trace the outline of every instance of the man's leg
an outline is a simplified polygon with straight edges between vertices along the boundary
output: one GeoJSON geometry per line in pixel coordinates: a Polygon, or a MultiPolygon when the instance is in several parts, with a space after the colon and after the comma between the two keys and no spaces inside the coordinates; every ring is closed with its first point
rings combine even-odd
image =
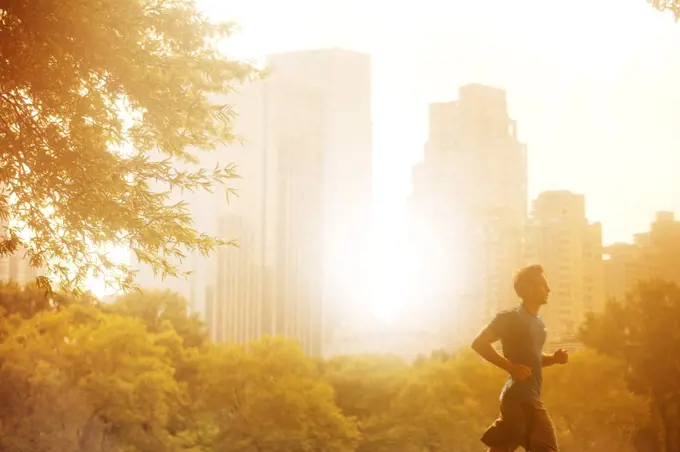
{"type": "Polygon", "coordinates": [[[480,440],[489,447],[488,452],[514,452],[521,445],[525,444],[528,431],[528,425],[524,410],[520,402],[508,401],[504,400],[501,404],[501,411],[498,418],[486,431],[480,440]]]}
{"type": "Polygon", "coordinates": [[[534,411],[532,417],[530,437],[530,448],[531,452],[559,452],[554,426],[550,417],[544,405],[540,402],[534,403],[534,411]]]}

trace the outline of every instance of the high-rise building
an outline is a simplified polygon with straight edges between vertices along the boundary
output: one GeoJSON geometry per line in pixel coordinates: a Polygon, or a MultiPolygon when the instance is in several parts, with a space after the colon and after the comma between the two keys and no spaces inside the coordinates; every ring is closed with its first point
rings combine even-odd
{"type": "Polygon", "coordinates": [[[27,256],[25,256],[25,250],[17,250],[16,252],[10,255],[0,256],[0,282],[15,282],[19,284],[25,284],[34,283],[36,279],[41,273],[36,269],[30,266],[29,260],[27,256]]]}
{"type": "Polygon", "coordinates": [[[341,311],[332,307],[362,307],[369,291],[364,280],[369,263],[365,255],[371,217],[372,179],[371,62],[369,55],[338,49],[328,49],[277,54],[267,58],[272,73],[264,80],[242,87],[227,100],[238,114],[234,122],[236,135],[244,139],[244,146],[229,146],[221,152],[222,161],[235,161],[242,179],[231,183],[239,192],[225,208],[214,198],[202,198],[196,215],[216,230],[221,237],[238,239],[239,247],[222,248],[210,264],[197,258],[196,271],[185,288],[191,299],[205,298],[205,319],[215,340],[242,342],[268,334],[297,338],[308,353],[318,355],[331,330],[329,320],[337,318],[341,311]]]}
{"type": "Polygon", "coordinates": [[[617,243],[609,246],[605,249],[604,262],[605,290],[607,299],[624,300],[629,292],[634,290],[639,283],[655,279],[662,279],[680,284],[680,270],[677,262],[680,255],[680,221],[676,220],[673,212],[658,212],[648,232],[635,234],[633,243],[617,243]]]}
{"type": "Polygon", "coordinates": [[[512,291],[512,274],[522,262],[522,240],[527,211],[527,182],[526,147],[518,140],[515,120],[509,118],[505,90],[474,84],[461,87],[458,101],[429,105],[429,136],[423,160],[413,168],[412,195],[409,201],[409,228],[413,259],[411,273],[414,277],[411,289],[410,302],[414,315],[421,314],[424,322],[447,336],[450,344],[468,340],[495,311],[513,304],[516,298],[512,291]]]}
{"type": "Polygon", "coordinates": [[[273,73],[285,80],[319,90],[323,100],[323,110],[321,117],[323,130],[324,240],[324,282],[323,286],[328,339],[334,326],[341,322],[345,315],[354,316],[357,310],[366,309],[370,282],[368,278],[370,266],[369,237],[372,212],[372,96],[371,92],[372,66],[371,56],[353,51],[334,48],[327,49],[299,51],[270,55],[269,60],[273,73]]]}
{"type": "Polygon", "coordinates": [[[586,215],[585,196],[565,191],[548,191],[540,194],[534,202],[532,215],[528,225],[526,239],[526,256],[528,264],[539,264],[543,266],[551,291],[548,304],[541,312],[551,336],[559,340],[574,335],[585,318],[586,313],[601,310],[605,302],[603,275],[602,250],[602,229],[600,223],[589,223],[586,215]]]}
{"type": "Polygon", "coordinates": [[[221,150],[221,154],[238,165],[236,169],[240,179],[230,181],[229,185],[236,193],[228,197],[228,202],[212,212],[220,237],[237,240],[238,247],[225,247],[218,250],[210,265],[208,280],[204,287],[206,303],[205,310],[205,321],[213,340],[231,342],[246,342],[272,332],[265,328],[266,305],[275,291],[268,288],[267,269],[274,268],[273,242],[277,224],[272,223],[274,217],[271,185],[276,186],[276,151],[271,149],[271,109],[268,103],[269,88],[265,82],[241,86],[237,93],[219,102],[232,104],[237,114],[232,123],[235,133],[244,141],[221,150]]]}
{"type": "MultiPolygon", "coordinates": [[[[8,255],[0,255],[0,282],[15,282],[19,284],[26,284],[35,282],[36,278],[44,274],[44,272],[38,269],[32,267],[25,248],[21,247],[12,254],[8,255]]],[[[0,220],[0,235],[5,237],[7,232],[8,222],[0,220]]]]}
{"type": "Polygon", "coordinates": [[[220,236],[238,238],[239,247],[224,248],[218,252],[212,282],[207,288],[206,320],[214,339],[232,342],[245,342],[267,334],[298,339],[306,353],[317,355],[321,354],[323,327],[322,279],[323,259],[323,154],[323,95],[318,89],[273,75],[266,80],[243,88],[241,94],[233,100],[239,116],[235,122],[235,132],[245,140],[244,146],[233,151],[242,180],[236,182],[238,197],[232,199],[220,219],[220,236]]]}
{"type": "Polygon", "coordinates": [[[658,277],[664,280],[680,284],[680,267],[678,264],[678,256],[680,256],[680,221],[676,220],[673,212],[665,211],[657,212],[655,220],[650,227],[650,231],[645,234],[647,245],[650,250],[656,264],[656,273],[658,277]]]}
{"type": "Polygon", "coordinates": [[[604,248],[603,253],[603,263],[605,300],[615,299],[620,301],[625,300],[627,294],[633,290],[638,282],[641,281],[652,279],[655,273],[655,265],[649,254],[649,249],[637,241],[634,243],[615,243],[604,248]]]}

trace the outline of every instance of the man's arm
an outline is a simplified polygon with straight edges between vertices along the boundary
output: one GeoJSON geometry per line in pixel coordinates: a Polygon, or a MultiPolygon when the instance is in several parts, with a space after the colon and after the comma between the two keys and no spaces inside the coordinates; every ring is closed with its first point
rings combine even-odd
{"type": "Polygon", "coordinates": [[[552,365],[556,363],[554,355],[550,354],[543,354],[542,357],[542,367],[547,367],[552,365]]]}
{"type": "Polygon", "coordinates": [[[477,353],[484,359],[511,374],[514,378],[523,379],[531,376],[531,371],[528,367],[524,366],[515,365],[501,355],[494,349],[492,344],[498,340],[499,338],[492,325],[487,325],[477,336],[473,341],[471,347],[477,353]]]}
{"type": "Polygon", "coordinates": [[[566,364],[568,361],[568,352],[564,349],[560,349],[549,355],[543,354],[542,357],[542,367],[546,367],[555,364],[566,364]]]}

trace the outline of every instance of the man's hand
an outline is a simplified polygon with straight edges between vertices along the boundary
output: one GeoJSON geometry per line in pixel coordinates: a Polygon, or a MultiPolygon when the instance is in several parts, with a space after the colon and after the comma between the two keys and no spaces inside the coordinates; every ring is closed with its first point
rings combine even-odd
{"type": "Polygon", "coordinates": [[[556,350],[553,354],[553,359],[555,363],[560,364],[564,364],[568,363],[568,353],[566,349],[561,348],[561,349],[556,350]]]}
{"type": "Polygon", "coordinates": [[[510,364],[508,368],[508,372],[514,380],[519,381],[524,380],[531,377],[532,373],[531,368],[527,366],[519,364],[510,364]]]}

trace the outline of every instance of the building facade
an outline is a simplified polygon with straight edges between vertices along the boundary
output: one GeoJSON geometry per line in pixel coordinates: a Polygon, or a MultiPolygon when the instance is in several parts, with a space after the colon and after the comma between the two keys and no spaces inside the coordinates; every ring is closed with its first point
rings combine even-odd
{"type": "Polygon", "coordinates": [[[505,92],[500,89],[479,85],[461,86],[458,101],[432,104],[429,113],[429,136],[422,161],[413,168],[412,195],[409,201],[409,232],[413,258],[411,272],[414,278],[410,296],[411,310],[427,317],[426,321],[448,338],[448,343],[453,344],[468,341],[496,311],[512,304],[516,298],[512,291],[512,274],[522,262],[522,242],[527,210],[527,183],[526,146],[518,140],[516,122],[509,117],[505,92]]]}
{"type": "Polygon", "coordinates": [[[347,317],[354,317],[358,311],[366,309],[366,300],[370,290],[370,228],[372,216],[373,189],[372,114],[372,60],[370,55],[348,50],[333,48],[292,52],[270,55],[268,59],[273,74],[281,79],[318,90],[323,98],[323,163],[324,247],[323,284],[326,333],[326,340],[330,339],[333,330],[347,317]]]}
{"type": "Polygon", "coordinates": [[[231,199],[219,219],[220,236],[238,239],[238,247],[222,248],[217,254],[211,281],[206,288],[206,321],[214,339],[229,342],[246,342],[268,334],[298,339],[306,353],[319,356],[323,342],[323,192],[323,97],[318,90],[274,75],[265,80],[245,87],[233,102],[240,116],[235,121],[236,133],[244,138],[244,145],[230,151],[235,161],[240,162],[238,171],[242,178],[234,183],[238,196],[231,199]]]}
{"type": "Polygon", "coordinates": [[[10,255],[0,256],[0,282],[15,282],[19,284],[25,284],[34,283],[37,277],[44,274],[31,266],[25,250],[17,250],[16,252],[10,255]]]}
{"type": "MultiPolygon", "coordinates": [[[[0,282],[15,282],[19,284],[25,284],[34,283],[37,277],[44,275],[44,271],[35,268],[30,265],[30,260],[28,257],[26,248],[21,247],[12,254],[8,255],[0,255],[0,282]]],[[[7,228],[9,227],[9,221],[0,220],[0,235],[3,239],[8,236],[7,228]]]]}
{"type": "MultiPolygon", "coordinates": [[[[238,93],[221,100],[232,105],[237,113],[234,123],[235,132],[244,144],[227,146],[217,153],[220,162],[236,162],[240,178],[229,183],[239,194],[226,203],[214,195],[188,199],[200,230],[211,232],[228,239],[236,238],[239,246],[222,248],[212,260],[190,255],[185,263],[193,272],[188,281],[172,281],[204,317],[214,340],[245,342],[267,334],[298,338],[307,353],[318,355],[343,307],[362,306],[367,290],[365,278],[370,264],[363,253],[371,247],[362,245],[369,237],[372,202],[371,60],[368,55],[337,49],[279,53],[268,57],[271,73],[266,79],[239,87],[238,93]]],[[[155,278],[154,285],[166,285],[155,278]]]]}
{"type": "Polygon", "coordinates": [[[635,234],[633,243],[616,243],[605,248],[604,260],[605,292],[608,299],[624,300],[630,292],[634,290],[639,283],[655,279],[660,279],[680,284],[680,269],[677,264],[680,253],[680,223],[672,212],[663,211],[657,213],[655,219],[651,224],[648,232],[635,234]]]}
{"type": "Polygon", "coordinates": [[[565,191],[548,191],[540,194],[534,202],[532,214],[528,225],[526,237],[526,264],[542,264],[551,290],[548,305],[542,309],[541,314],[552,337],[558,341],[575,335],[588,312],[599,311],[604,307],[605,298],[602,256],[602,228],[600,223],[589,223],[586,214],[585,196],[565,191]]]}

